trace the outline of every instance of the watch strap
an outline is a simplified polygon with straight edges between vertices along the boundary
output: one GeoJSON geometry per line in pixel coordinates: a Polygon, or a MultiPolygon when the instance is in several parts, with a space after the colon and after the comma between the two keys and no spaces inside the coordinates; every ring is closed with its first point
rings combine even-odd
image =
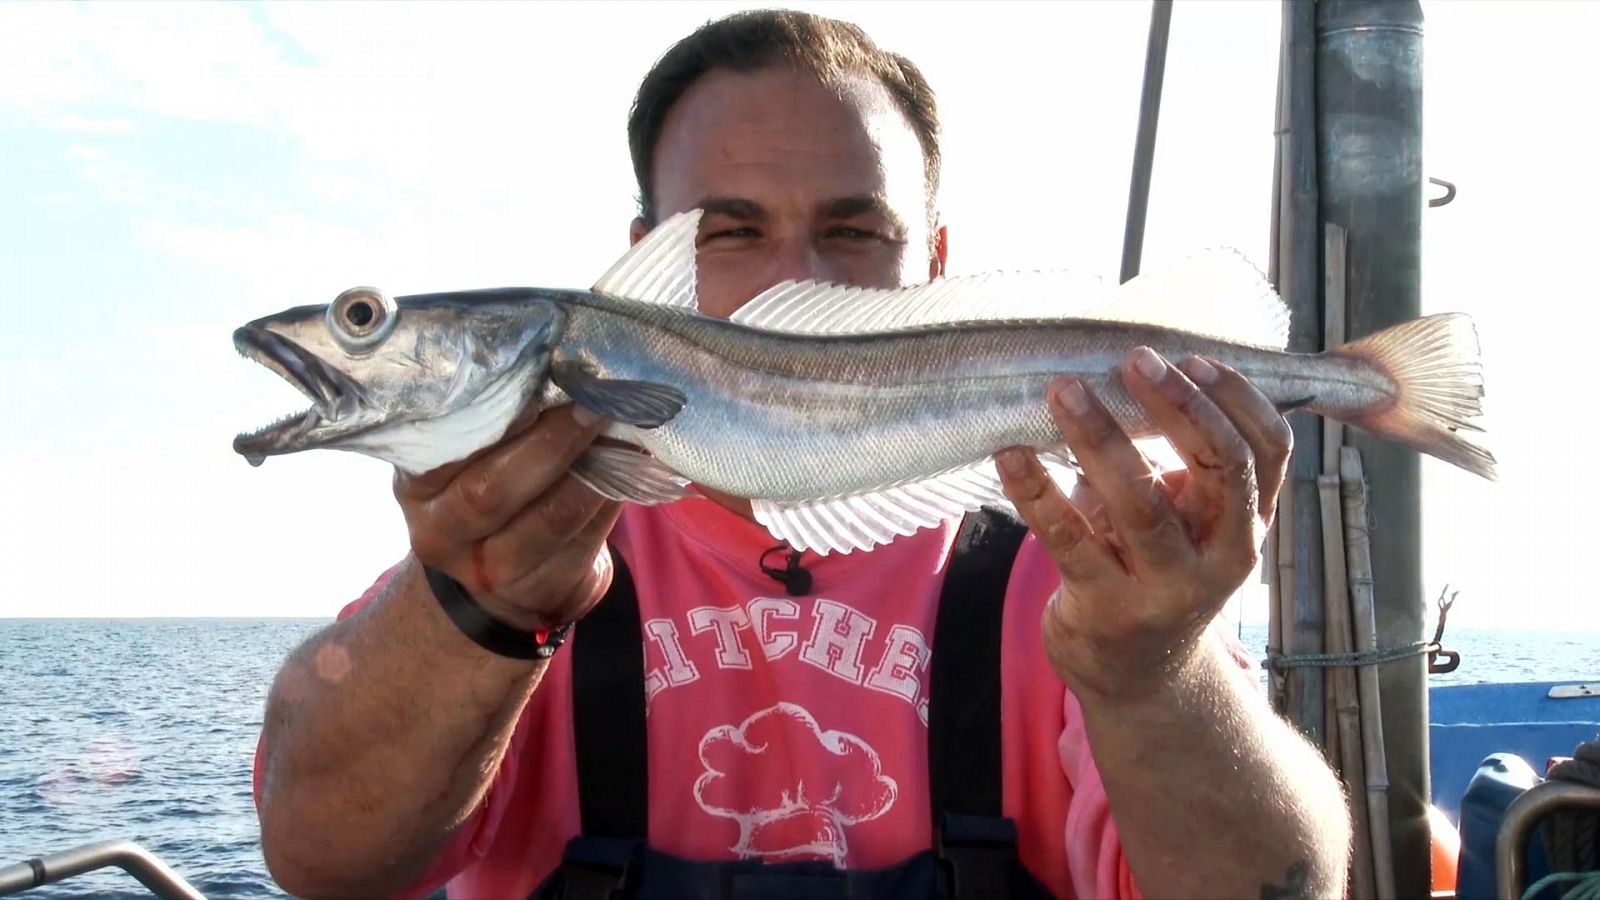
{"type": "Polygon", "coordinates": [[[479,604],[460,582],[440,570],[424,565],[424,573],[432,591],[443,610],[460,631],[479,646],[501,656],[522,660],[548,659],[564,643],[572,624],[529,631],[514,627],[496,618],[479,604]]]}

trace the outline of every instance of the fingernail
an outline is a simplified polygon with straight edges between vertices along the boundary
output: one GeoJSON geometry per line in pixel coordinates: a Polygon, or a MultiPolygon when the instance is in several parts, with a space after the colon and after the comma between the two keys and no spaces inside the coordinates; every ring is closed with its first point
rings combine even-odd
{"type": "Polygon", "coordinates": [[[1141,346],[1135,349],[1132,354],[1132,362],[1135,369],[1141,376],[1153,383],[1161,380],[1165,373],[1165,364],[1150,348],[1141,346]]]}
{"type": "Polygon", "coordinates": [[[1054,400],[1069,414],[1075,416],[1082,416],[1090,411],[1087,395],[1081,383],[1076,380],[1069,380],[1055,389],[1054,400]]]}
{"type": "Polygon", "coordinates": [[[1219,374],[1215,367],[1203,358],[1198,356],[1190,358],[1183,363],[1181,367],[1187,376],[1197,384],[1210,386],[1216,382],[1219,374]]]}
{"type": "Polygon", "coordinates": [[[1014,477],[1021,477],[1027,474],[1029,468],[1027,459],[1020,451],[1012,450],[1003,452],[997,455],[996,459],[1002,470],[1007,474],[1014,477]]]}
{"type": "Polygon", "coordinates": [[[572,406],[572,418],[574,422],[580,426],[590,426],[601,421],[604,417],[597,413],[579,404],[574,403],[572,406]]]}

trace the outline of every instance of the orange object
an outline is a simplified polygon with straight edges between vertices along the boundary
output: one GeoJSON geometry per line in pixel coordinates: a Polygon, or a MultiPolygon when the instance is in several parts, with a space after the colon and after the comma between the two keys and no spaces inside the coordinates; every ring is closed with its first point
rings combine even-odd
{"type": "Polygon", "coordinates": [[[1437,892],[1454,892],[1456,887],[1458,864],[1460,853],[1460,839],[1458,830],[1438,807],[1430,804],[1428,810],[1430,833],[1432,876],[1432,891],[1437,892]]]}

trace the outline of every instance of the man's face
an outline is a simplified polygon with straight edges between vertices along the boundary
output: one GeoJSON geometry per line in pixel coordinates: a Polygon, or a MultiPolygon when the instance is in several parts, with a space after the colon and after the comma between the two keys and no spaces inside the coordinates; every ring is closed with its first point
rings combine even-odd
{"type": "MultiPolygon", "coordinates": [[[[697,291],[700,312],[725,318],[762,290],[782,281],[810,279],[867,286],[894,287],[943,274],[943,229],[931,260],[922,151],[914,133],[881,84],[857,77],[835,90],[809,76],[783,67],[746,73],[715,69],[699,79],[672,108],[664,123],[654,160],[655,202],[658,220],[694,208],[704,209],[699,236],[697,291]]],[[[636,219],[632,236],[636,242],[646,228],[636,219]]]]}

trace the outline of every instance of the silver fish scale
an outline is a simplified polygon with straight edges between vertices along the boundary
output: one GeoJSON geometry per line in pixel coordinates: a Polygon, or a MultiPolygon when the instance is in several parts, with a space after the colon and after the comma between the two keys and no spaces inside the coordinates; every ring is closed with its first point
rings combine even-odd
{"type": "Polygon", "coordinates": [[[802,336],[755,332],[715,320],[627,304],[585,302],[572,307],[556,356],[586,362],[600,377],[658,382],[680,388],[688,398],[683,411],[662,427],[636,432],[639,441],[665,464],[696,483],[744,497],[783,501],[807,500],[869,492],[983,460],[1006,446],[1059,447],[1060,436],[1043,403],[1047,384],[1061,374],[1079,374],[1124,428],[1137,436],[1151,433],[1150,422],[1114,373],[1126,350],[1143,342],[1172,360],[1201,352],[1253,373],[1275,401],[1299,399],[1328,368],[1322,359],[1221,342],[1152,326],[1065,320],[920,328],[890,335],[802,336]]]}

